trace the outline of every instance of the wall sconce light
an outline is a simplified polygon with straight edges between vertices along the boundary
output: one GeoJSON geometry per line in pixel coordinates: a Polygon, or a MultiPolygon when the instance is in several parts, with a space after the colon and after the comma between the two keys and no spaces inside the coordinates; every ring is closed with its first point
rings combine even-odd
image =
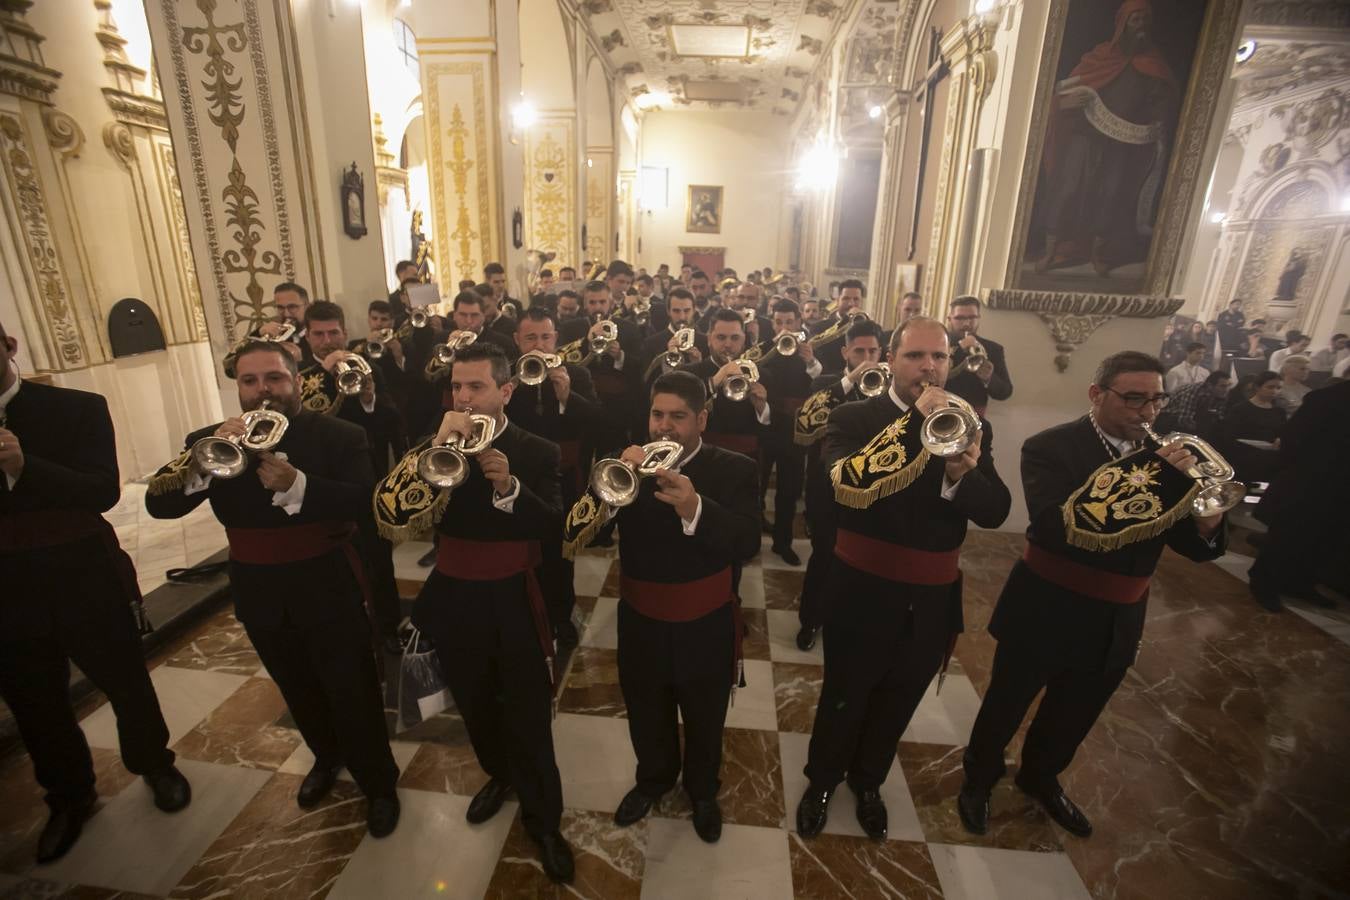
{"type": "Polygon", "coordinates": [[[538,119],[538,113],[531,103],[523,97],[511,108],[511,128],[509,139],[512,144],[519,144],[521,137],[538,119]]]}
{"type": "Polygon", "coordinates": [[[796,182],[796,190],[801,191],[817,191],[827,189],[833,185],[837,177],[839,156],[827,142],[818,142],[804,154],[798,166],[796,182]]]}

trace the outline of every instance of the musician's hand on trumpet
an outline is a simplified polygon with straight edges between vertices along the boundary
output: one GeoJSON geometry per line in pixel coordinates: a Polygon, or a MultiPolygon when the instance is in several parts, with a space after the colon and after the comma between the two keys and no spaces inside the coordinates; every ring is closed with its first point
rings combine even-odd
{"type": "Polygon", "coordinates": [[[242,416],[228,418],[223,421],[213,434],[214,437],[227,439],[234,438],[242,438],[246,431],[246,424],[242,416]]]}
{"type": "Polygon", "coordinates": [[[298,474],[298,470],[283,458],[269,451],[265,451],[258,454],[259,464],[257,472],[260,481],[265,488],[276,493],[284,493],[290,490],[294,483],[298,474]]]}
{"type": "Polygon", "coordinates": [[[980,443],[977,441],[972,443],[960,454],[947,458],[945,464],[945,474],[947,481],[954,485],[968,472],[976,468],[981,452],[980,443]]]}
{"type": "Polygon", "coordinates": [[[466,440],[472,437],[474,433],[474,426],[470,412],[447,411],[443,416],[442,422],[431,446],[440,446],[446,444],[452,434],[457,435],[462,439],[466,440]]]}
{"type": "Polygon", "coordinates": [[[699,499],[691,480],[683,474],[659,467],[653,474],[658,484],[657,490],[654,495],[656,499],[672,506],[683,521],[690,521],[697,512],[699,499]]]}
{"type": "Polygon", "coordinates": [[[15,433],[0,426],[0,470],[16,482],[24,470],[24,455],[19,439],[15,433]]]}
{"type": "MultiPolygon", "coordinates": [[[[1201,462],[1183,441],[1174,441],[1157,449],[1157,454],[1166,462],[1190,477],[1201,462]]],[[[1214,515],[1193,517],[1201,536],[1207,539],[1218,529],[1224,518],[1224,511],[1214,515]]]]}
{"type": "Polygon", "coordinates": [[[559,403],[565,406],[570,397],[571,387],[571,380],[565,365],[548,369],[546,377],[552,383],[555,395],[559,403]]]}
{"type": "MultiPolygon", "coordinates": [[[[609,320],[602,320],[593,324],[588,331],[588,341],[594,341],[598,338],[612,334],[616,334],[617,330],[610,331],[613,327],[609,320]]],[[[622,352],[619,342],[616,338],[608,341],[603,352],[617,360],[622,352]]]]}
{"type": "Polygon", "coordinates": [[[477,457],[480,469],[487,480],[492,483],[496,495],[500,497],[508,495],[511,491],[511,475],[508,458],[502,451],[494,448],[483,451],[477,457]]]}
{"type": "Polygon", "coordinates": [[[926,417],[931,415],[938,410],[950,406],[947,392],[936,385],[929,384],[924,386],[923,390],[914,403],[914,407],[926,417]]]}

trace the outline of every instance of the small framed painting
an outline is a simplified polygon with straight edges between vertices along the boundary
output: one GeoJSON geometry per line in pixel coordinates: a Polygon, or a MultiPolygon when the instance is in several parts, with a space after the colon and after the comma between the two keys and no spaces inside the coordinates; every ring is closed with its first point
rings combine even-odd
{"type": "Polygon", "coordinates": [[[686,231],[692,233],[706,233],[715,234],[720,233],[723,213],[723,186],[689,185],[688,190],[686,231]]]}

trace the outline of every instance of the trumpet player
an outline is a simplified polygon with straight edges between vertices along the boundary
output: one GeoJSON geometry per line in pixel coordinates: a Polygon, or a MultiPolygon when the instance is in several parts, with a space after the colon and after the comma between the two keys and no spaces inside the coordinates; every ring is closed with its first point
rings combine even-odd
{"type": "MultiPolygon", "coordinates": [[[[618,524],[621,577],[618,619],[618,668],[637,765],[636,783],[615,810],[615,824],[626,827],[640,821],[680,778],[693,807],[693,826],[700,839],[713,844],[721,837],[722,819],[717,800],[723,726],[733,685],[739,680],[739,645],[744,630],[733,585],[739,566],[759,549],[757,469],[753,460],[702,441],[708,418],[704,384],[694,375],[677,371],[658,377],[651,393],[648,434],[651,441],[672,441],[678,448],[678,460],[637,483],[631,503],[614,509],[590,493],[573,508],[566,527],[571,553],[610,515],[618,524]],[[684,749],[681,753],[679,717],[684,723],[684,749]]],[[[636,471],[646,460],[643,447],[630,446],[619,457],[636,471]]]]}
{"type": "MultiPolygon", "coordinates": [[[[652,373],[653,363],[658,357],[678,349],[675,345],[676,336],[683,328],[695,328],[695,303],[693,294],[687,288],[673,288],[666,299],[666,312],[668,323],[666,327],[655,331],[644,340],[640,356],[643,370],[655,375],[669,370],[667,366],[662,366],[652,373]]],[[[708,354],[707,334],[695,330],[694,349],[686,352],[685,362],[697,362],[708,354]]]]}
{"type": "Polygon", "coordinates": [[[950,372],[946,386],[947,390],[969,402],[981,417],[985,414],[989,400],[1007,400],[1012,396],[1013,387],[1008,370],[1003,345],[987,338],[977,338],[982,310],[981,301],[972,295],[956,297],[949,306],[947,322],[952,349],[950,372]]]}
{"type": "Polygon", "coordinates": [[[95,773],[89,747],[70,704],[68,660],[74,662],[109,699],[116,715],[122,763],[150,787],[155,805],[165,813],[180,810],[190,802],[190,785],[174,765],[175,755],[168,747],[170,735],[145,664],[133,608],[141,600],[134,567],[103,514],[116,505],[120,490],[113,424],[103,396],[22,379],[14,361],[20,345],[0,324],[0,573],[0,694],[14,717],[51,814],[37,840],[37,863],[48,863],[63,856],[77,840],[97,801],[95,773]]]}
{"type": "Polygon", "coordinates": [[[841,376],[822,374],[813,379],[811,394],[796,415],[794,423],[794,441],[806,449],[805,514],[810,533],[811,549],[799,603],[799,630],[796,640],[798,648],[804,652],[811,650],[824,623],[825,599],[833,553],[837,515],[829,473],[821,460],[822,440],[830,412],[843,403],[859,401],[888,389],[888,379],[882,376],[882,333],[879,325],[869,320],[854,322],[847,331],[844,355],[846,370],[841,376]],[[872,372],[864,384],[864,374],[872,372]]]}
{"type": "Polygon", "coordinates": [[[714,312],[708,336],[709,356],[679,369],[693,374],[705,383],[711,400],[707,426],[704,436],[705,442],[760,460],[761,440],[771,421],[767,390],[758,382],[749,384],[745,398],[741,400],[730,399],[724,390],[728,379],[741,374],[739,362],[746,350],[744,317],[733,309],[719,309],[714,312]]]}
{"type": "MultiPolygon", "coordinates": [[[[537,386],[519,382],[512,392],[506,411],[508,419],[526,430],[557,445],[560,453],[561,492],[564,506],[570,508],[584,490],[591,450],[603,425],[604,411],[595,397],[589,370],[576,364],[564,363],[546,370],[545,380],[537,386]]],[[[577,645],[578,637],[572,618],[575,601],[572,560],[562,558],[560,533],[549,536],[542,544],[543,561],[540,578],[554,635],[561,650],[577,645]]],[[[556,354],[557,328],[553,316],[543,309],[534,307],[525,311],[517,325],[515,340],[522,359],[529,353],[556,354]]]]}
{"type": "Polygon", "coordinates": [[[552,743],[551,722],[554,649],[545,603],[534,571],[541,561],[541,545],[560,532],[562,521],[558,447],[508,421],[505,412],[514,391],[507,357],[489,342],[476,342],[455,355],[449,376],[454,407],[445,414],[432,444],[443,445],[452,433],[468,438],[475,430],[469,413],[487,415],[497,424],[492,446],[472,458],[466,480],[447,494],[419,475],[418,459],[428,441],[415,448],[376,489],[374,504],[382,535],[400,542],[433,527],[438,537],[436,564],[415,603],[412,622],[434,641],[445,678],[467,730],[478,762],[490,779],[468,805],[466,820],[479,825],[496,815],[512,792],[519,798],[524,827],[539,848],[543,869],[553,881],[570,882],[574,869],[571,851],[559,831],[562,809],[561,783],[552,743]]]}
{"type": "Polygon", "coordinates": [[[950,419],[951,405],[941,387],[950,361],[947,334],[940,321],[916,316],[895,330],[890,349],[893,378],[887,392],[861,402],[842,404],[829,414],[823,456],[840,506],[824,629],[824,677],[805,769],[809,784],[796,810],[797,831],[803,838],[817,836],[826,825],[829,803],[839,782],[846,781],[854,794],[857,821],[869,838],[885,840],[889,819],[880,791],[894,761],[897,744],[932,679],[943,669],[962,624],[961,579],[958,561],[968,522],[996,529],[1008,515],[1012,498],[993,465],[989,425],[970,418],[965,450],[946,457],[929,452],[925,426],[943,410],[950,419]]]}
{"type": "MultiPolygon", "coordinates": [[[[308,345],[304,340],[304,313],[310,301],[306,288],[293,282],[281,282],[273,289],[273,303],[277,314],[272,320],[261,323],[249,333],[245,339],[277,340],[302,368],[314,362],[308,345]],[[291,333],[289,337],[282,338],[288,327],[291,333]]],[[[233,379],[235,375],[234,360],[243,341],[224,356],[221,366],[226,377],[233,379]]]]}
{"type": "Polygon", "coordinates": [[[1021,470],[1030,521],[1025,556],[1011,569],[988,629],[998,642],[991,677],[964,756],[965,780],[956,803],[963,824],[971,833],[984,834],[989,825],[991,789],[1005,772],[1004,751],[1038,694],[1045,692],[1027,733],[1016,783],[1070,833],[1086,838],[1093,831],[1089,819],[1064,791],[1058,780],[1136,657],[1142,635],[1150,579],[1165,545],[1194,561],[1212,560],[1225,553],[1224,514],[1195,518],[1190,513],[1191,479],[1185,474],[1198,460],[1184,444],[1144,446],[1144,424],[1151,424],[1167,403],[1162,362],[1144,353],[1124,351],[1103,359],[1088,390],[1089,414],[1029,437],[1022,447],[1021,470]]]}
{"type": "MultiPolygon", "coordinates": [[[[560,329],[559,342],[576,351],[569,356],[575,360],[584,360],[591,373],[596,395],[606,413],[606,422],[597,453],[607,454],[626,445],[636,417],[640,417],[642,382],[642,373],[639,361],[642,333],[632,321],[613,317],[614,299],[611,286],[606,281],[592,280],[583,288],[583,306],[585,317],[566,321],[560,329]],[[617,330],[618,340],[609,342],[599,353],[588,351],[587,344],[601,336],[605,321],[617,330]]],[[[625,275],[620,272],[611,278],[626,288],[625,275]]]]}
{"type": "Polygon", "coordinates": [[[835,311],[830,315],[820,320],[810,336],[819,337],[829,331],[833,331],[834,337],[820,341],[816,348],[816,353],[827,373],[837,373],[843,370],[842,350],[845,342],[845,334],[849,321],[855,312],[860,312],[866,294],[864,284],[858,279],[848,279],[840,282],[839,295],[835,311]]]}
{"type": "Polygon", "coordinates": [[[250,342],[237,356],[240,408],[247,413],[267,404],[288,422],[279,445],[250,458],[242,474],[232,478],[206,476],[194,460],[193,446],[203,437],[239,438],[245,434],[245,420],[235,417],[188,435],[185,453],[162,468],[149,481],[145,507],[154,518],[181,518],[206,499],[225,528],[230,550],[229,572],[236,615],[286,702],[315,761],[299,788],[297,803],[311,809],[329,793],[344,765],[368,799],[367,824],[372,837],[384,837],[396,828],[401,808],[394,788],[399,772],[390,750],[369,624],[363,604],[363,574],[352,539],[362,518],[370,518],[369,498],[374,480],[365,434],[349,422],[301,408],[300,381],[293,357],[273,342],[250,342]]]}

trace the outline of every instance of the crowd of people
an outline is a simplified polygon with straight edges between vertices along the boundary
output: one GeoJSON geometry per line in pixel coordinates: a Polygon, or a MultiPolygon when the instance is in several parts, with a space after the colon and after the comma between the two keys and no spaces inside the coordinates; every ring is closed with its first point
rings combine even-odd
{"type": "MultiPolygon", "coordinates": [[[[618,259],[601,268],[540,270],[525,301],[509,296],[504,267],[493,263],[444,303],[422,304],[418,265],[399,263],[396,291],[370,303],[359,337],[341,308],[288,281],[274,288],[275,319],[259,324],[222,363],[237,385],[242,414],[198,430],[150,480],[145,504],[153,517],[178,518],[207,500],[227,531],[235,611],[316,760],[296,797],[302,808],[320,804],[345,766],[368,799],[369,833],[388,836],[401,816],[380,688],[384,661],[403,653],[407,632],[391,560],[396,542],[432,536],[410,622],[432,646],[487,782],[468,805],[467,820],[485,823],[514,795],[545,872],[559,883],[573,879],[573,854],[559,829],[564,799],[550,731],[557,660],[577,645],[572,559],[586,547],[619,545],[618,675],[637,763],[633,787],[613,814],[620,827],[636,824],[678,783],[690,797],[698,837],[718,841],[722,732],[731,695],[742,682],[739,577],[765,534],[786,565],[804,564],[792,544],[800,499],[810,540],[795,640],[804,652],[824,638],[824,677],[795,824],[804,839],[821,834],[833,792],[848,783],[864,833],[884,840],[889,822],[880,789],[926,687],[945,672],[962,623],[960,555],[969,525],[997,529],[1009,514],[1012,496],[996,465],[988,404],[1009,402],[1014,390],[1004,347],[981,331],[982,303],[974,295],[951,298],[939,319],[923,315],[923,297],[906,293],[891,331],[867,316],[864,284],[843,280],[825,295],[771,271],[637,270],[618,259]]],[[[1010,572],[989,628],[999,642],[991,679],[969,741],[957,809],[968,831],[985,834],[1006,748],[1041,691],[1015,782],[1072,834],[1089,836],[1092,825],[1058,781],[1137,653],[1150,578],[1165,545],[1195,561],[1220,557],[1228,541],[1224,506],[1200,502],[1195,446],[1146,440],[1173,428],[1267,455],[1235,460],[1239,479],[1273,482],[1263,510],[1272,530],[1251,582],[1261,605],[1278,610],[1281,592],[1316,597],[1319,555],[1344,540],[1345,528],[1309,528],[1301,513],[1313,490],[1345,494],[1345,479],[1320,480],[1347,445],[1346,335],[1314,354],[1297,334],[1252,373],[1233,368],[1258,347],[1238,310],[1169,334],[1160,357],[1126,350],[1104,358],[1085,391],[1089,413],[1032,437],[1019,450],[1030,523],[1026,553],[1010,572]],[[1315,390],[1313,372],[1328,372],[1333,383],[1315,390]]],[[[68,656],[109,696],[119,721],[123,760],[170,813],[189,803],[128,611],[138,598],[133,569],[103,517],[120,492],[108,408],[101,397],[20,380],[8,364],[19,348],[0,328],[0,556],[18,596],[63,597],[50,605],[1,604],[0,690],[14,713],[53,812],[37,848],[40,862],[58,858],[72,846],[93,806],[93,765],[65,693],[68,656]]]]}

